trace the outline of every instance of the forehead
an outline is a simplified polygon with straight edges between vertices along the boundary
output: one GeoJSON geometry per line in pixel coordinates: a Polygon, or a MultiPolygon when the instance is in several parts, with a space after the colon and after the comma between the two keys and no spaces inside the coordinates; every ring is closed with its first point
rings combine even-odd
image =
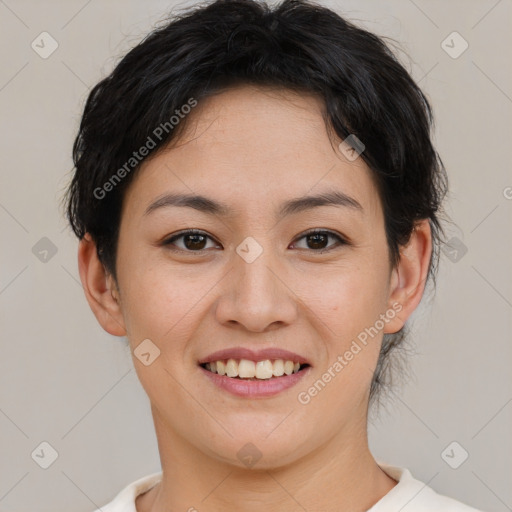
{"type": "Polygon", "coordinates": [[[137,173],[127,193],[125,203],[136,203],[140,212],[157,196],[165,192],[194,193],[215,198],[241,212],[253,205],[252,211],[275,203],[275,207],[284,200],[334,189],[353,197],[362,205],[364,217],[372,218],[380,214],[380,201],[372,177],[372,172],[361,158],[353,162],[346,160],[337,147],[342,140],[329,133],[325,122],[324,103],[319,97],[271,87],[239,86],[201,100],[184,121],[183,131],[167,147],[145,161],[137,173]]]}

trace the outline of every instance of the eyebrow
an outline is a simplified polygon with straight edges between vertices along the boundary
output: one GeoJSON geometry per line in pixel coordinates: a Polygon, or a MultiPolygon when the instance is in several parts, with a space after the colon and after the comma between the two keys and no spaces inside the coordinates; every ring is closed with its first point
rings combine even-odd
{"type": "MultiPolygon", "coordinates": [[[[235,212],[227,205],[201,195],[176,193],[168,193],[158,198],[147,207],[143,215],[146,216],[155,211],[162,208],[175,207],[189,207],[204,213],[225,217],[232,216],[235,212]]],[[[363,208],[357,200],[338,190],[331,190],[315,195],[301,197],[289,200],[283,203],[277,213],[278,217],[283,217],[305,211],[316,207],[327,206],[345,207],[363,213],[363,208]]]]}

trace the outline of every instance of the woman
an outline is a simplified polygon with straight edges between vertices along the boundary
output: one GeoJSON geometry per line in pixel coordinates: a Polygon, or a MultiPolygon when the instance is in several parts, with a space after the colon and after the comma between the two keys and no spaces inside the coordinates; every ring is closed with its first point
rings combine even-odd
{"type": "Polygon", "coordinates": [[[420,302],[428,279],[434,278],[441,235],[439,213],[446,190],[446,173],[430,139],[431,111],[424,95],[381,40],[325,8],[297,0],[287,0],[273,8],[250,0],[220,0],[185,13],[151,34],[123,58],[114,71],[91,90],[74,147],[75,174],[69,190],[68,217],[79,240],[79,270],[87,299],[101,326],[112,335],[128,337],[137,374],[151,402],[163,473],[146,476],[124,488],[103,512],[267,510],[272,511],[475,511],[468,506],[435,493],[404,469],[376,462],[367,445],[367,412],[388,380],[390,354],[403,340],[406,322],[420,302]]]}

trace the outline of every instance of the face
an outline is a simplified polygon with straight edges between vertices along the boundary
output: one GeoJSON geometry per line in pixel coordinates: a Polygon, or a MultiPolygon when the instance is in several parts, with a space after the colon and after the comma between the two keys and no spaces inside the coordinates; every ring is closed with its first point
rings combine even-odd
{"type": "Polygon", "coordinates": [[[329,138],[322,115],[322,103],[315,97],[246,86],[233,89],[203,101],[188,116],[186,129],[177,142],[144,163],[125,194],[118,246],[117,272],[119,319],[132,347],[134,366],[151,403],[157,434],[180,440],[198,452],[220,462],[241,465],[251,442],[262,456],[258,467],[275,467],[288,464],[337,439],[356,439],[365,432],[369,390],[384,332],[396,332],[403,324],[403,305],[396,301],[399,280],[389,263],[382,206],[369,169],[361,158],[350,162],[337,147],[341,140],[329,138]],[[250,380],[213,373],[203,363],[221,360],[235,373],[237,365],[226,360],[247,359],[237,369],[250,375],[259,360],[259,376],[282,373],[280,360],[302,364],[297,374],[250,380]],[[196,201],[195,207],[163,198],[170,193],[203,196],[212,202],[196,201]],[[324,194],[338,195],[337,205],[300,201],[292,207],[290,202],[324,194]],[[145,364],[135,355],[145,352],[145,364]],[[214,208],[213,201],[225,209],[214,208]]]}

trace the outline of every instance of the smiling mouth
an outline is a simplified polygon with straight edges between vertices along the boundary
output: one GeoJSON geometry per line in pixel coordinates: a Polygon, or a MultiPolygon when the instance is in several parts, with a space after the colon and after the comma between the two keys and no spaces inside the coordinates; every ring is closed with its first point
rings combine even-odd
{"type": "Polygon", "coordinates": [[[300,372],[310,366],[307,364],[301,364],[292,360],[276,359],[272,360],[268,359],[256,362],[248,359],[231,359],[214,361],[200,364],[201,367],[210,372],[219,375],[241,380],[268,380],[285,376],[300,372]]]}

